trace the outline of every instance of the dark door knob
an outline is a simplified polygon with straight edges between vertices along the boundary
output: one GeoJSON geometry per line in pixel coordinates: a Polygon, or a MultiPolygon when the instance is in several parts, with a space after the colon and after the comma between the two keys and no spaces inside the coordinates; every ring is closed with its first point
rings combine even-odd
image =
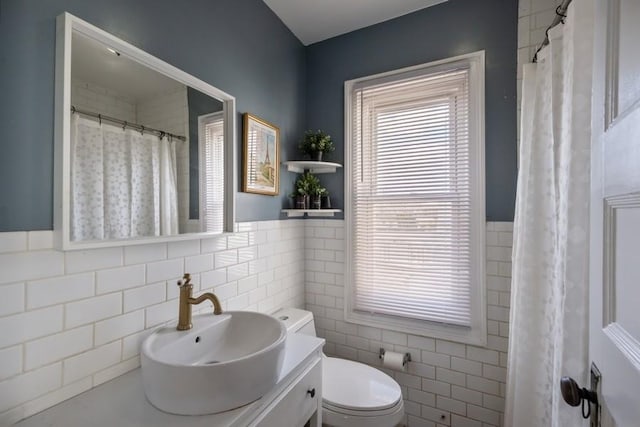
{"type": "Polygon", "coordinates": [[[579,387],[575,380],[566,376],[561,378],[560,382],[561,392],[565,402],[571,406],[575,407],[581,404],[583,405],[582,410],[582,414],[584,418],[589,418],[591,412],[591,408],[590,404],[593,403],[597,409],[598,403],[597,395],[595,392],[579,387]],[[587,406],[585,409],[585,403],[586,402],[587,406]]]}
{"type": "Polygon", "coordinates": [[[561,386],[561,391],[565,402],[571,406],[579,406],[583,400],[587,400],[589,402],[597,404],[597,394],[584,388],[580,388],[576,382],[571,378],[566,376],[561,378],[560,384],[561,386]]]}

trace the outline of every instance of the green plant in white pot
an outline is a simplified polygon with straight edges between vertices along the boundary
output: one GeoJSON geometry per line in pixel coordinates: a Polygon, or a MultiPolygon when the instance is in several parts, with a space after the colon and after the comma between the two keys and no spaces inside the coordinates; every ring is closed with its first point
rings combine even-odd
{"type": "Polygon", "coordinates": [[[309,155],[312,160],[322,161],[323,154],[333,152],[335,149],[331,136],[320,130],[316,131],[308,130],[305,134],[303,139],[300,144],[299,147],[303,154],[309,155]]]}

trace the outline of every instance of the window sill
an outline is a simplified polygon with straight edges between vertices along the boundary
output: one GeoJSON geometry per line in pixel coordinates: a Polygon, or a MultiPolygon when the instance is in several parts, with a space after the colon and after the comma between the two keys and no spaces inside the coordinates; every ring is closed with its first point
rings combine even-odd
{"type": "Polygon", "coordinates": [[[465,327],[441,324],[425,321],[409,319],[404,319],[392,316],[377,314],[370,314],[351,311],[345,308],[345,321],[356,324],[420,336],[439,339],[466,344],[484,347],[487,343],[486,318],[482,324],[471,328],[465,327]]]}

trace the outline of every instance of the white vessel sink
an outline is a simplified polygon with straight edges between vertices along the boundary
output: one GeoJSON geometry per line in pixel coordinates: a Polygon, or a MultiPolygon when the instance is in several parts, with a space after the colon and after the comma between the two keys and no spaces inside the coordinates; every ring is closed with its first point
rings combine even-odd
{"type": "Polygon", "coordinates": [[[203,314],[192,317],[193,329],[178,332],[174,327],[162,327],[149,336],[142,344],[141,355],[143,385],[148,401],[161,411],[184,415],[199,415],[219,413],[245,405],[260,398],[276,384],[284,357],[286,329],[283,323],[268,315],[255,312],[238,312],[224,312],[220,315],[203,314]]]}

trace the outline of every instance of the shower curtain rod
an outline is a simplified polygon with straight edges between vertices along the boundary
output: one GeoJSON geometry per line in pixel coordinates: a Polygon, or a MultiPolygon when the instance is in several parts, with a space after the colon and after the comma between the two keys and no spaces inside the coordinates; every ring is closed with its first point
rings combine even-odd
{"type": "Polygon", "coordinates": [[[546,30],[545,34],[545,38],[541,45],[536,51],[532,60],[533,64],[537,62],[537,56],[540,51],[544,47],[549,44],[549,36],[548,34],[551,29],[560,23],[564,24],[564,20],[567,16],[566,14],[568,7],[572,0],[563,0],[561,4],[557,7],[555,11],[556,15],[552,23],[546,30]]]}
{"type": "Polygon", "coordinates": [[[157,133],[160,138],[166,136],[177,139],[181,141],[186,141],[186,137],[174,134],[160,130],[148,127],[138,124],[129,122],[119,119],[88,111],[84,110],[78,109],[74,106],[71,106],[72,113],[76,113],[96,118],[101,122],[103,120],[122,125],[123,130],[127,127],[138,130],[142,133],[147,132],[152,132],[157,133]]]}

